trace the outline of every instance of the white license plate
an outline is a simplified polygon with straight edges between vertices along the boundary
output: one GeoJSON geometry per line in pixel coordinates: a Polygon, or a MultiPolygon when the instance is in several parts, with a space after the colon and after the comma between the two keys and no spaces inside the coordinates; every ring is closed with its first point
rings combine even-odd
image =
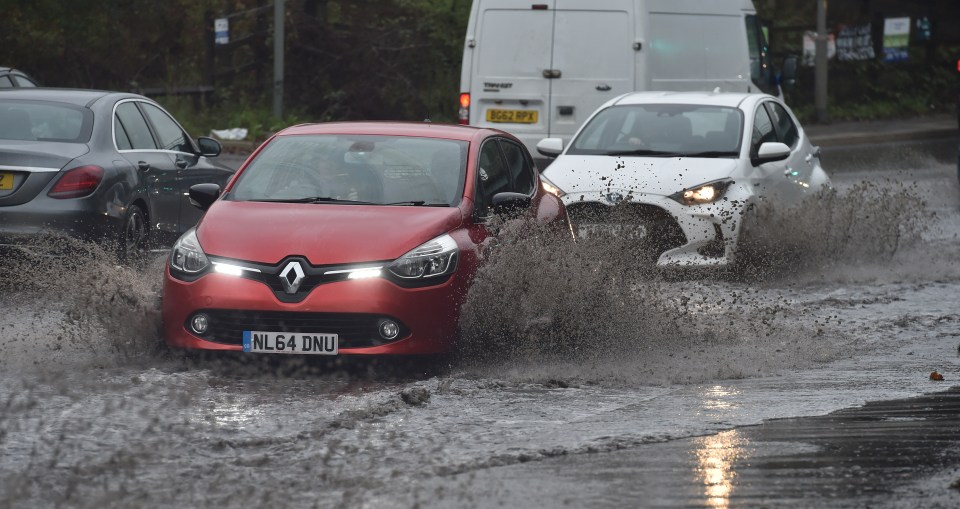
{"type": "Polygon", "coordinates": [[[634,223],[581,223],[577,225],[578,237],[585,239],[595,239],[611,237],[630,239],[641,239],[647,236],[647,230],[645,225],[634,223]]]}
{"type": "Polygon", "coordinates": [[[288,333],[253,331],[243,331],[243,352],[258,353],[298,354],[313,355],[338,355],[338,335],[326,333],[288,333]]]}

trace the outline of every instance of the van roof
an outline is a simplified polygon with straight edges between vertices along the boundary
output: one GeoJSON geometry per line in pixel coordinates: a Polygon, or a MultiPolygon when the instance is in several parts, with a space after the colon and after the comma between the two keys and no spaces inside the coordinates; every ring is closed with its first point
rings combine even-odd
{"type": "Polygon", "coordinates": [[[752,97],[766,96],[766,94],[754,93],[695,92],[635,92],[621,96],[614,104],[619,105],[642,104],[692,104],[737,107],[746,99],[752,97]]]}

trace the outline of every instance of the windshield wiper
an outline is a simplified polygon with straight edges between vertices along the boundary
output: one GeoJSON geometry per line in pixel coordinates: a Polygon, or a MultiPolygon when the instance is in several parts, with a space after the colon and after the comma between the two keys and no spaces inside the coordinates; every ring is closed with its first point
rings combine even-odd
{"type": "Polygon", "coordinates": [[[735,156],[739,153],[735,151],[705,151],[702,152],[683,154],[684,157],[694,157],[709,158],[714,157],[735,156]]]}
{"type": "Polygon", "coordinates": [[[675,157],[685,155],[680,153],[645,149],[636,149],[634,150],[618,151],[606,153],[610,156],[625,156],[627,155],[636,156],[671,157],[675,157]]]}
{"type": "Polygon", "coordinates": [[[394,206],[417,206],[440,207],[446,207],[450,205],[443,203],[428,203],[422,200],[417,200],[415,201],[403,201],[383,204],[383,205],[394,206]]]}
{"type": "Polygon", "coordinates": [[[281,203],[334,203],[371,205],[375,203],[355,200],[348,200],[329,197],[324,197],[314,196],[312,197],[286,199],[259,199],[250,200],[248,201],[281,203]]]}

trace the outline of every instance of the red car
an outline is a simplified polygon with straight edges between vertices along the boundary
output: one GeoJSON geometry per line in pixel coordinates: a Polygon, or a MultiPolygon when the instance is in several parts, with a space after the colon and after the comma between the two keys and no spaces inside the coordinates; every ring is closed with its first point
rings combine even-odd
{"type": "Polygon", "coordinates": [[[256,150],[222,191],[216,184],[199,184],[190,189],[191,202],[207,211],[197,227],[185,233],[173,247],[167,265],[163,290],[163,324],[167,345],[180,348],[292,354],[436,354],[450,351],[455,344],[460,306],[481,260],[480,249],[492,234],[486,221],[497,212],[525,213],[559,230],[570,231],[565,209],[537,172],[529,153],[515,137],[497,130],[425,123],[331,123],[295,126],[278,133],[256,150]]]}

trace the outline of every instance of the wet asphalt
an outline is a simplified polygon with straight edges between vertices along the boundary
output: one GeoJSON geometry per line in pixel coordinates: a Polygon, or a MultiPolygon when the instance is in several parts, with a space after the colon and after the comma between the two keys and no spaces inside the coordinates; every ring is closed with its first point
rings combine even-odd
{"type": "MultiPolygon", "coordinates": [[[[755,426],[741,427],[711,435],[648,444],[612,452],[573,455],[470,472],[459,484],[459,505],[481,507],[855,507],[960,507],[960,387],[944,386],[946,390],[916,398],[879,401],[822,416],[771,420],[755,426]]],[[[940,137],[934,140],[913,140],[879,146],[866,144],[824,147],[824,158],[832,168],[844,167],[855,161],[862,169],[865,159],[880,161],[919,149],[944,162],[956,159],[957,137],[940,137]]],[[[232,155],[224,163],[236,168],[243,158],[232,155]]]]}
{"type": "Polygon", "coordinates": [[[646,445],[610,453],[572,456],[474,473],[462,496],[479,507],[736,507],[912,507],[941,508],[960,507],[960,386],[917,398],[875,402],[822,416],[772,420],[756,426],[742,427],[712,435],[646,445]]]}

